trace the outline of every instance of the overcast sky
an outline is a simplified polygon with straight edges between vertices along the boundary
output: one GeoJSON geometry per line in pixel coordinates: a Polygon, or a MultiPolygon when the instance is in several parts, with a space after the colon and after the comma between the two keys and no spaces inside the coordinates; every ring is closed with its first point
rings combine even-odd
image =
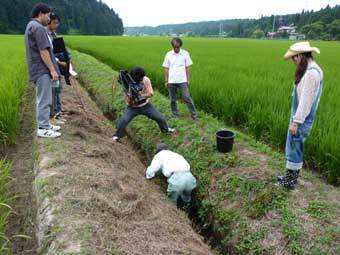
{"type": "Polygon", "coordinates": [[[155,26],[163,24],[174,24],[190,22],[240,18],[260,18],[261,15],[268,16],[272,14],[280,15],[283,14],[300,13],[303,9],[316,10],[326,7],[328,3],[332,7],[340,3],[340,0],[167,0],[102,0],[117,12],[123,20],[124,26],[155,26]]]}

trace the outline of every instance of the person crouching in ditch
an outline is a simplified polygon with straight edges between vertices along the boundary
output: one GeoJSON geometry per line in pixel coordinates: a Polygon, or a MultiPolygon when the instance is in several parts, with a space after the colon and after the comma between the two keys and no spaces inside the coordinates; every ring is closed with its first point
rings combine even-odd
{"type": "Polygon", "coordinates": [[[278,181],[277,185],[285,187],[289,189],[294,189],[301,169],[303,164],[303,149],[305,140],[308,136],[314,122],[322,90],[323,78],[323,72],[313,59],[312,52],[320,53],[318,48],[310,46],[309,42],[300,42],[292,45],[286,53],[284,57],[285,60],[292,59],[292,60],[296,66],[295,79],[293,93],[293,99],[289,127],[286,142],[286,165],[287,171],[285,176],[278,176],[278,181]]]}
{"type": "Polygon", "coordinates": [[[126,95],[124,95],[127,105],[126,109],[119,121],[116,132],[111,139],[114,141],[118,141],[124,136],[126,131],[126,127],[131,120],[138,115],[144,115],[153,120],[156,121],[162,133],[174,133],[175,129],[169,127],[163,115],[153,107],[153,105],[149,102],[149,98],[153,96],[153,90],[150,79],[146,76],[143,68],[139,67],[136,67],[131,70],[130,74],[133,79],[136,83],[143,83],[143,89],[139,92],[140,96],[147,98],[145,102],[139,104],[126,95]]]}
{"type": "Polygon", "coordinates": [[[147,169],[146,174],[146,178],[149,179],[153,178],[157,172],[161,169],[163,174],[167,179],[168,184],[167,193],[170,200],[176,203],[177,207],[184,210],[189,213],[191,209],[191,198],[192,190],[197,186],[195,178],[190,171],[190,166],[183,156],[170,150],[168,145],[164,143],[157,144],[156,154],[152,160],[151,165],[147,169]]]}

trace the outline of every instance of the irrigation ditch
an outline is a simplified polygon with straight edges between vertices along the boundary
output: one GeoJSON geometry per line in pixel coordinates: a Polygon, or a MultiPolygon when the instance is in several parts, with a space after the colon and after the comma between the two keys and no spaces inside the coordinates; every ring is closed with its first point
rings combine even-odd
{"type": "MultiPolygon", "coordinates": [[[[130,139],[139,152],[146,164],[151,161],[155,150],[155,145],[159,142],[165,142],[170,144],[171,148],[180,153],[190,162],[194,174],[198,180],[198,186],[195,192],[194,207],[194,213],[190,216],[196,227],[197,232],[204,236],[207,243],[222,254],[312,254],[316,252],[328,254],[336,254],[340,251],[340,247],[336,240],[339,236],[340,228],[339,219],[335,215],[340,212],[339,195],[339,190],[325,183],[314,174],[305,170],[296,190],[289,192],[274,186],[275,177],[284,167],[284,158],[282,154],[274,151],[267,146],[235,130],[237,141],[232,153],[224,154],[216,153],[214,133],[226,125],[205,112],[199,112],[200,122],[191,121],[185,105],[180,104],[179,108],[182,113],[178,119],[171,119],[168,99],[156,92],[152,102],[165,116],[169,121],[170,125],[176,128],[177,132],[171,136],[160,134],[157,127],[153,122],[141,117],[129,124],[130,139]],[[327,241],[321,238],[328,235],[327,241]]],[[[109,67],[90,56],[74,51],[74,57],[80,76],[80,81],[105,115],[113,119],[119,116],[125,108],[125,104],[120,86],[115,81],[117,73],[109,67]]],[[[165,183],[161,180],[157,180],[157,184],[164,187],[165,183]]],[[[130,143],[124,139],[122,143],[130,143]]]]}
{"type": "MultiPolygon", "coordinates": [[[[220,234],[216,232],[216,229],[221,227],[214,224],[214,220],[212,217],[209,222],[201,219],[199,216],[199,206],[200,202],[196,196],[195,190],[193,190],[192,197],[193,202],[192,207],[190,211],[187,215],[191,222],[195,231],[204,238],[205,242],[218,254],[232,253],[229,248],[227,250],[221,246],[221,242],[225,238],[220,234]]],[[[145,149],[141,144],[137,142],[134,132],[134,129],[127,127],[126,137],[129,139],[124,139],[124,143],[132,147],[134,151],[140,160],[146,168],[150,162],[152,155],[151,153],[147,155],[145,149]]],[[[90,97],[93,101],[98,103],[98,94],[92,87],[87,85],[86,79],[84,80],[82,75],[79,77],[81,85],[85,87],[90,97]]],[[[115,123],[118,121],[119,113],[113,108],[107,107],[103,112],[104,116],[113,123],[115,123]]],[[[154,181],[160,188],[164,194],[166,194],[167,186],[166,179],[162,174],[158,174],[154,181]]],[[[112,84],[113,86],[113,94],[118,89],[115,79],[112,84]]],[[[113,97],[112,102],[117,98],[113,97]]]]}
{"type": "MultiPolygon", "coordinates": [[[[196,232],[203,236],[206,242],[215,250],[222,254],[239,254],[252,251],[248,247],[239,249],[235,247],[235,243],[231,243],[228,239],[232,239],[231,232],[233,227],[240,227],[233,222],[237,220],[238,216],[236,211],[231,210],[222,215],[220,219],[216,218],[216,213],[213,213],[214,205],[208,200],[201,200],[201,191],[194,191],[193,198],[193,209],[188,217],[194,225],[196,232]]],[[[81,65],[77,65],[80,75],[79,79],[82,86],[88,91],[89,95],[100,107],[107,118],[115,123],[124,108],[125,104],[122,100],[122,92],[115,78],[110,75],[103,73],[104,69],[107,73],[109,70],[103,65],[96,70],[92,69],[93,73],[91,75],[86,67],[89,66],[88,57],[80,53],[76,53],[76,61],[79,56],[81,65]],[[106,76],[106,84],[103,84],[103,75],[106,76]],[[101,77],[98,83],[97,77],[101,77]],[[85,69],[81,69],[84,64],[85,69]]],[[[140,130],[147,125],[147,131],[154,130],[158,131],[156,127],[148,124],[139,118],[142,123],[139,126],[136,122],[127,128],[127,138],[124,142],[132,145],[141,161],[146,165],[151,161],[155,146],[144,140],[155,136],[153,135],[147,135],[140,130]],[[144,134],[138,134],[139,130],[144,134]]],[[[228,166],[235,167],[236,155],[232,153],[230,154],[219,154],[216,159],[221,167],[225,162],[228,166]]],[[[165,178],[160,177],[155,181],[158,184],[166,195],[166,185],[165,178]]],[[[169,138],[163,135],[158,141],[167,141],[169,138]]],[[[252,244],[257,250],[261,250],[261,253],[266,253],[259,246],[252,244]]],[[[243,231],[248,232],[247,227],[247,223],[244,222],[243,231]]],[[[216,154],[214,146],[211,144],[213,148],[214,154],[216,154]]],[[[237,178],[233,173],[231,178],[237,178]]],[[[275,195],[268,195],[273,197],[268,200],[272,200],[275,195]]],[[[189,119],[189,116],[180,116],[189,119]]],[[[207,143],[198,146],[206,146],[207,143]]],[[[182,112],[184,107],[180,106],[182,112]]],[[[186,142],[190,144],[189,138],[186,142]]],[[[94,66],[98,67],[98,62],[94,66]]],[[[200,112],[200,116],[205,113],[200,112]]],[[[218,178],[218,173],[214,178],[218,178]]],[[[183,128],[187,125],[185,122],[183,128]]],[[[265,157],[263,161],[268,160],[265,157]]],[[[279,191],[280,195],[284,193],[279,191]]],[[[186,149],[190,149],[189,145],[186,149]]],[[[174,139],[171,136],[170,140],[174,139]]]]}
{"type": "MultiPolygon", "coordinates": [[[[112,121],[116,121],[125,108],[121,87],[116,81],[117,73],[108,66],[88,55],[73,50],[73,58],[82,88],[75,82],[74,86],[65,88],[63,95],[63,105],[69,113],[60,139],[34,139],[32,90],[25,98],[30,103],[24,111],[29,112],[27,126],[27,147],[20,144],[28,160],[13,175],[18,178],[16,187],[21,185],[28,197],[16,203],[22,208],[12,217],[9,235],[22,234],[37,238],[13,240],[13,254],[203,254],[340,254],[340,222],[340,190],[326,183],[313,173],[304,171],[295,191],[289,192],[274,186],[275,177],[284,166],[284,156],[252,138],[232,129],[237,136],[232,153],[223,154],[216,152],[215,132],[225,127],[225,123],[204,112],[199,111],[200,121],[192,121],[184,104],[179,103],[180,117],[176,119],[170,118],[169,100],[156,92],[151,102],[163,113],[171,126],[176,128],[176,133],[169,135],[160,133],[156,124],[144,117],[138,117],[129,124],[128,135],[120,144],[109,141],[113,131],[112,121]],[[165,178],[158,177],[150,181],[144,181],[145,168],[151,162],[157,142],[167,142],[172,149],[183,155],[189,162],[198,181],[194,196],[194,209],[189,218],[168,201],[165,194],[166,185],[165,178]],[[26,175],[19,176],[24,170],[26,175]]],[[[16,160],[19,167],[23,162],[18,153],[16,160]]]]}
{"type": "Polygon", "coordinates": [[[35,164],[35,192],[37,199],[37,228],[38,254],[89,254],[139,254],[213,254],[200,236],[194,232],[189,221],[185,215],[169,203],[157,185],[144,180],[145,165],[141,162],[129,144],[116,144],[109,139],[113,131],[111,122],[106,119],[96,105],[89,97],[86,91],[74,80],[74,85],[70,87],[64,87],[63,100],[63,106],[69,113],[63,126],[61,139],[36,139],[37,157],[35,164]]]}

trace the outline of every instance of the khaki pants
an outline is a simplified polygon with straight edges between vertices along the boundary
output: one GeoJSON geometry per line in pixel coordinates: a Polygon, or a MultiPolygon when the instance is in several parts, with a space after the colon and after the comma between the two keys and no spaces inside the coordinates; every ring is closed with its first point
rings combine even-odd
{"type": "Polygon", "coordinates": [[[175,173],[170,177],[168,179],[168,186],[167,190],[168,196],[174,203],[177,203],[178,198],[181,197],[182,200],[186,203],[190,203],[191,201],[191,193],[193,189],[197,186],[195,177],[192,175],[190,171],[185,171],[187,172],[179,172],[175,173]]]}

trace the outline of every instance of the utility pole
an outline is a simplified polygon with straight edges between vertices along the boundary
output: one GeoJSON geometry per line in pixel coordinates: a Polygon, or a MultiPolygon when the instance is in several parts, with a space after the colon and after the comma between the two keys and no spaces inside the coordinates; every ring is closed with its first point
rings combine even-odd
{"type": "Polygon", "coordinates": [[[281,26],[285,25],[284,22],[283,16],[280,16],[279,19],[279,26],[281,26]]]}
{"type": "Polygon", "coordinates": [[[308,11],[309,5],[309,1],[307,0],[305,0],[304,5],[304,10],[303,8],[304,12],[308,11]]]}
{"type": "Polygon", "coordinates": [[[275,29],[275,14],[274,16],[273,23],[272,32],[276,32],[274,31],[275,29]]]}
{"type": "Polygon", "coordinates": [[[219,36],[222,37],[223,37],[223,23],[220,23],[219,30],[219,36]]]}

